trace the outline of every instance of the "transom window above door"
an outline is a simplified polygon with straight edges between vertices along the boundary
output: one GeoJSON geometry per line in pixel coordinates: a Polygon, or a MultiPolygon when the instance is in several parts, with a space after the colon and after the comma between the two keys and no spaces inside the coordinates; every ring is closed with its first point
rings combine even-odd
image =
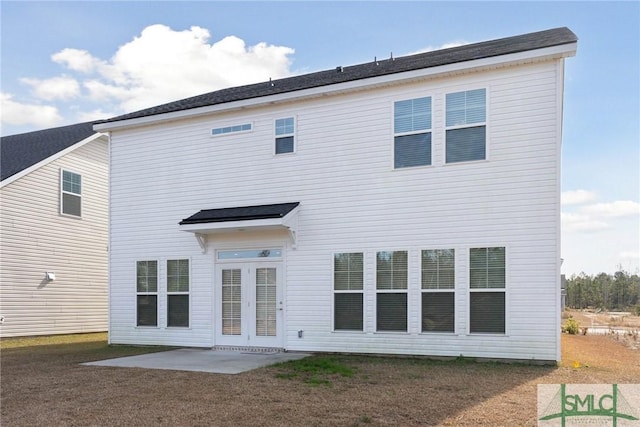
{"type": "Polygon", "coordinates": [[[270,249],[258,249],[236,250],[228,250],[218,251],[217,256],[217,260],[249,259],[258,258],[282,258],[282,249],[276,249],[272,248],[270,249]]]}

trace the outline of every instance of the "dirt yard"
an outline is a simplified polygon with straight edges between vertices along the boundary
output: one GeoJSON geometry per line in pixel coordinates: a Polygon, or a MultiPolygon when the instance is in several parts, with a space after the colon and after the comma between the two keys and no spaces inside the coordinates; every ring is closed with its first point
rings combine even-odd
{"type": "Polygon", "coordinates": [[[314,382],[292,373],[286,366],[274,366],[236,375],[82,366],[78,363],[150,351],[144,348],[107,346],[103,335],[87,335],[84,342],[11,348],[3,347],[1,355],[1,426],[259,426],[354,426],[379,425],[536,426],[536,403],[537,383],[636,383],[640,381],[640,353],[606,336],[563,335],[563,361],[559,367],[478,363],[462,360],[444,362],[420,359],[341,356],[332,357],[318,356],[350,371],[350,377],[337,373],[318,373],[314,382]]]}

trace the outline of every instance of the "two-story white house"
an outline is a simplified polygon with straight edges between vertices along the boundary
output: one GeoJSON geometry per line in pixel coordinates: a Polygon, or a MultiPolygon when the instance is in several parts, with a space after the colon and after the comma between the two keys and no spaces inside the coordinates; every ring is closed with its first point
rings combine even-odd
{"type": "Polygon", "coordinates": [[[564,59],[576,54],[577,38],[567,27],[402,57],[398,57],[217,91],[116,117],[94,127],[110,135],[110,343],[225,348],[274,348],[301,351],[456,356],[554,361],[560,359],[560,184],[564,59]]]}
{"type": "Polygon", "coordinates": [[[108,323],[108,283],[107,279],[108,225],[108,140],[107,135],[94,132],[92,122],[71,125],[3,137],[0,141],[1,178],[0,183],[0,337],[6,337],[106,331],[108,323]]]}

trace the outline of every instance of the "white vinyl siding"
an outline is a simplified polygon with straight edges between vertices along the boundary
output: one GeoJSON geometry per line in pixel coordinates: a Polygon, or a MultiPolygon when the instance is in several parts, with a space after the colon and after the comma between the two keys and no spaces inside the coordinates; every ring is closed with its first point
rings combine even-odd
{"type": "Polygon", "coordinates": [[[0,325],[0,337],[64,334],[106,331],[108,326],[108,295],[107,276],[108,240],[108,146],[106,141],[98,139],[85,144],[11,182],[0,189],[0,316],[4,317],[4,323],[0,325]],[[82,220],[61,214],[61,170],[73,171],[82,176],[82,220]],[[45,272],[55,272],[55,280],[48,282],[44,280],[45,272]]]}
{"type": "Polygon", "coordinates": [[[555,62],[532,64],[374,88],[368,90],[216,114],[216,119],[231,123],[254,123],[253,131],[214,141],[208,136],[212,117],[205,116],[112,132],[111,222],[112,342],[210,347],[216,345],[215,332],[220,308],[214,306],[215,252],[221,249],[282,247],[285,331],[284,347],[293,351],[384,353],[555,360],[558,346],[556,292],[559,251],[559,147],[561,74],[555,62]],[[191,328],[131,328],[132,297],[130,293],[132,261],[144,255],[169,259],[176,254],[190,258],[191,328]],[[469,249],[509,245],[508,334],[472,334],[469,330],[469,249]],[[300,201],[295,247],[289,230],[234,230],[209,236],[204,254],[193,234],[178,230],[178,222],[199,210],[300,201]],[[446,94],[487,87],[487,136],[491,146],[489,160],[446,165],[446,94]],[[421,250],[433,248],[455,249],[455,333],[422,333],[421,250]],[[390,170],[394,132],[391,111],[396,100],[432,97],[432,166],[390,170]],[[363,252],[363,331],[335,331],[333,254],[363,252]],[[397,248],[408,253],[407,289],[378,290],[376,283],[376,254],[397,248]],[[406,333],[377,332],[377,295],[400,293],[407,300],[406,333]],[[296,146],[296,156],[281,156],[274,162],[274,118],[290,117],[296,111],[296,137],[305,142],[296,146]]]}

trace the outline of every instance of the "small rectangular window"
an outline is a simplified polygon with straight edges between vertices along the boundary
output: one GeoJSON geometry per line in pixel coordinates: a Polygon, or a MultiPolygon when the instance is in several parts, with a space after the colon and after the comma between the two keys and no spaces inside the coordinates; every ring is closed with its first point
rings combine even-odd
{"type": "Polygon", "coordinates": [[[431,129],[432,125],[431,120],[431,97],[419,98],[394,102],[394,168],[401,168],[425,165],[431,165],[431,159],[432,155],[431,150],[431,129]]]}
{"type": "Polygon", "coordinates": [[[136,266],[136,284],[137,300],[136,304],[137,320],[137,326],[157,326],[157,288],[158,278],[157,261],[137,261],[136,266]]]}
{"type": "Polygon", "coordinates": [[[384,331],[407,332],[407,314],[408,262],[408,251],[397,251],[389,252],[385,251],[377,253],[376,264],[376,327],[378,331],[384,331]]]}
{"type": "Polygon", "coordinates": [[[167,260],[167,327],[189,327],[189,275],[189,259],[180,259],[178,260],[167,260]]]}
{"type": "Polygon", "coordinates": [[[480,160],[486,159],[486,88],[446,94],[446,163],[451,163],[480,160]]]}
{"type": "Polygon", "coordinates": [[[293,117],[289,117],[287,118],[279,119],[275,120],[275,153],[278,154],[292,153],[295,149],[294,141],[295,127],[295,121],[293,117]]]}
{"type": "Polygon", "coordinates": [[[423,250],[421,259],[422,305],[422,332],[454,332],[455,304],[455,252],[453,248],[443,250],[423,250]]]}
{"type": "Polygon", "coordinates": [[[81,217],[81,212],[82,177],[79,174],[64,170],[62,170],[61,177],[61,211],[63,214],[81,217]]]}
{"type": "Polygon", "coordinates": [[[211,129],[211,136],[219,136],[229,134],[231,133],[248,132],[252,130],[252,123],[247,123],[245,124],[235,125],[223,127],[215,128],[211,129]]]}
{"type": "Polygon", "coordinates": [[[363,297],[364,273],[363,253],[338,253],[334,255],[334,330],[363,330],[363,297]]]}
{"type": "Polygon", "coordinates": [[[469,275],[470,297],[470,333],[505,333],[505,298],[506,276],[506,251],[504,247],[490,247],[486,248],[470,248],[470,266],[469,275]]]}

